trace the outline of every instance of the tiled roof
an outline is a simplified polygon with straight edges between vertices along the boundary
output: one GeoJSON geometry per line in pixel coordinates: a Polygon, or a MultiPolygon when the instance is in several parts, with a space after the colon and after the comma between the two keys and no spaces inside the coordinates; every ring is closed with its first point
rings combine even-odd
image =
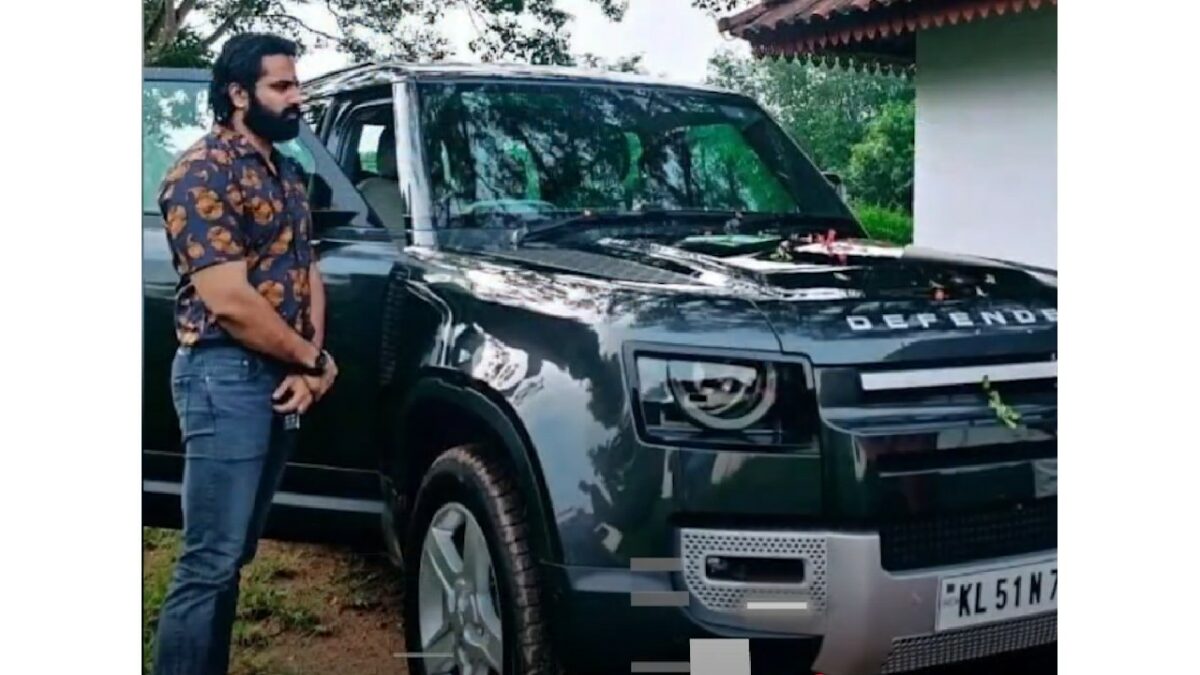
{"type": "Polygon", "coordinates": [[[909,2],[911,0],[766,0],[731,17],[722,18],[719,23],[720,29],[745,38],[743,33],[764,30],[773,30],[784,25],[792,25],[799,22],[808,23],[815,19],[824,20],[851,12],[865,12],[875,7],[909,2]]]}
{"type": "Polygon", "coordinates": [[[1057,4],[1057,0],[766,0],[733,16],[720,19],[720,30],[750,41],[756,56],[863,56],[893,63],[911,62],[911,34],[919,30],[957,24],[1057,4]]]}

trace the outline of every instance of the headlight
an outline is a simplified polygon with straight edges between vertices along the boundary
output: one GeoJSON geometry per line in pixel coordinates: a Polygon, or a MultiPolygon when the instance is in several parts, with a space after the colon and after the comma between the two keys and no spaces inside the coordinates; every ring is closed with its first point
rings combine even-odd
{"type": "Polygon", "coordinates": [[[712,362],[665,360],[665,381],[675,402],[690,420],[705,428],[719,430],[737,430],[747,428],[760,421],[770,410],[776,398],[777,376],[774,366],[767,364],[756,366],[712,362]]]}
{"type": "Polygon", "coordinates": [[[686,442],[771,446],[805,443],[798,431],[812,430],[810,411],[815,411],[815,405],[799,364],[779,364],[749,360],[638,354],[636,358],[636,389],[640,428],[651,441],[667,443],[686,442]]]}

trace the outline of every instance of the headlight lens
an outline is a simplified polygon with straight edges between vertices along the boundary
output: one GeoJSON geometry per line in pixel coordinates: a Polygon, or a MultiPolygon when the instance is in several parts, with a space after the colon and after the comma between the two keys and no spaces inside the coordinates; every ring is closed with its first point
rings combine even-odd
{"type": "Polygon", "coordinates": [[[688,417],[705,428],[724,430],[744,429],[758,422],[768,413],[775,401],[777,378],[774,367],[768,364],[758,368],[742,365],[693,361],[668,361],[667,366],[667,381],[676,401],[688,417]]]}
{"type": "Polygon", "coordinates": [[[638,357],[637,361],[641,400],[652,419],[647,421],[654,426],[669,428],[688,423],[708,430],[723,431],[749,430],[764,420],[776,405],[779,376],[774,365],[766,363],[746,363],[638,357]]]}

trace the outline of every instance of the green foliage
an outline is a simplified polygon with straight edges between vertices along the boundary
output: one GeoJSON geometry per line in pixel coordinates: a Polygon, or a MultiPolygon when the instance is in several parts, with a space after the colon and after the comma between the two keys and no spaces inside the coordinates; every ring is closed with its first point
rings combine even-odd
{"type": "Polygon", "coordinates": [[[891,102],[915,100],[911,82],[892,77],[861,74],[778,60],[756,60],[740,57],[726,51],[715,55],[709,62],[709,81],[713,84],[749,95],[773,113],[783,126],[800,144],[822,170],[844,173],[849,167],[852,147],[863,139],[872,123],[891,102]]]}
{"type": "Polygon", "coordinates": [[[915,106],[912,100],[890,102],[883,107],[879,115],[870,123],[862,140],[853,146],[846,178],[849,191],[854,198],[866,202],[911,210],[913,187],[915,106]]]}
{"type": "MultiPolygon", "coordinates": [[[[570,64],[576,62],[569,49],[571,16],[559,6],[559,0],[143,0],[143,61],[145,65],[172,66],[208,66],[213,59],[213,47],[230,35],[250,31],[269,31],[297,40],[302,49],[333,47],[359,61],[394,58],[414,61],[443,59],[448,55],[449,43],[438,27],[450,11],[466,9],[478,34],[468,47],[484,61],[512,60],[538,64],[570,64]],[[329,33],[306,24],[299,9],[317,5],[334,16],[337,28],[329,33]]],[[[626,0],[591,0],[610,20],[618,20],[624,15],[626,0]]]]}
{"type": "Polygon", "coordinates": [[[150,528],[143,528],[143,548],[145,552],[143,566],[143,619],[142,623],[143,641],[143,675],[151,673],[155,632],[162,605],[165,598],[175,560],[178,555],[181,540],[179,531],[150,528]]]}
{"type": "Polygon", "coordinates": [[[323,632],[319,613],[310,598],[306,600],[295,596],[280,582],[292,578],[295,574],[295,561],[277,556],[263,556],[252,562],[244,571],[236,618],[247,625],[240,632],[243,638],[253,640],[265,630],[261,624],[270,623],[278,632],[293,631],[305,634],[317,634],[323,632]],[[256,623],[260,625],[258,631],[250,627],[256,623]]]}
{"type": "Polygon", "coordinates": [[[904,245],[911,244],[913,235],[913,219],[911,215],[902,211],[872,204],[854,204],[853,210],[869,236],[873,239],[904,245]]]}
{"type": "Polygon", "coordinates": [[[688,129],[688,139],[691,150],[691,170],[700,192],[709,195],[710,204],[743,205],[750,210],[766,212],[786,212],[794,209],[795,203],[783,185],[762,160],[745,142],[733,125],[723,124],[688,129]]]}
{"type": "Polygon", "coordinates": [[[378,173],[378,166],[377,151],[368,151],[360,153],[360,158],[361,166],[364,171],[376,174],[378,173]]]}
{"type": "Polygon", "coordinates": [[[997,418],[1007,427],[1014,430],[1020,426],[1022,417],[1020,413],[1014,408],[1003,401],[1000,392],[993,388],[989,379],[985,376],[982,381],[982,387],[986,394],[988,399],[988,405],[996,414],[997,418]]]}
{"type": "Polygon", "coordinates": [[[573,63],[578,66],[592,69],[645,74],[646,70],[643,63],[645,55],[641,54],[628,55],[611,60],[589,52],[580,54],[574,58],[573,63]]]}
{"type": "Polygon", "coordinates": [[[180,33],[174,42],[168,46],[157,56],[152,64],[146,64],[160,67],[187,68],[208,68],[212,66],[213,55],[207,48],[203,46],[201,37],[191,30],[185,30],[180,33]]]}
{"type": "Polygon", "coordinates": [[[761,0],[692,0],[692,5],[697,8],[706,11],[709,15],[714,17],[727,15],[735,10],[740,10],[761,0]]]}

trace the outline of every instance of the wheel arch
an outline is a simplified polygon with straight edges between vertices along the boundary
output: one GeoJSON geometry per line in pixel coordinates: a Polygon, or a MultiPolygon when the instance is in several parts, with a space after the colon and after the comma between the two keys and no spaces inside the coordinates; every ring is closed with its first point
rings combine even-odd
{"type": "Polygon", "coordinates": [[[507,462],[523,495],[534,554],[539,562],[561,563],[563,555],[544,478],[531,440],[519,417],[507,402],[484,384],[457,370],[428,367],[418,373],[399,407],[394,426],[394,441],[384,471],[386,509],[393,509],[393,522],[405,522],[413,507],[417,489],[426,471],[440,452],[465,443],[482,442],[507,462]]]}

